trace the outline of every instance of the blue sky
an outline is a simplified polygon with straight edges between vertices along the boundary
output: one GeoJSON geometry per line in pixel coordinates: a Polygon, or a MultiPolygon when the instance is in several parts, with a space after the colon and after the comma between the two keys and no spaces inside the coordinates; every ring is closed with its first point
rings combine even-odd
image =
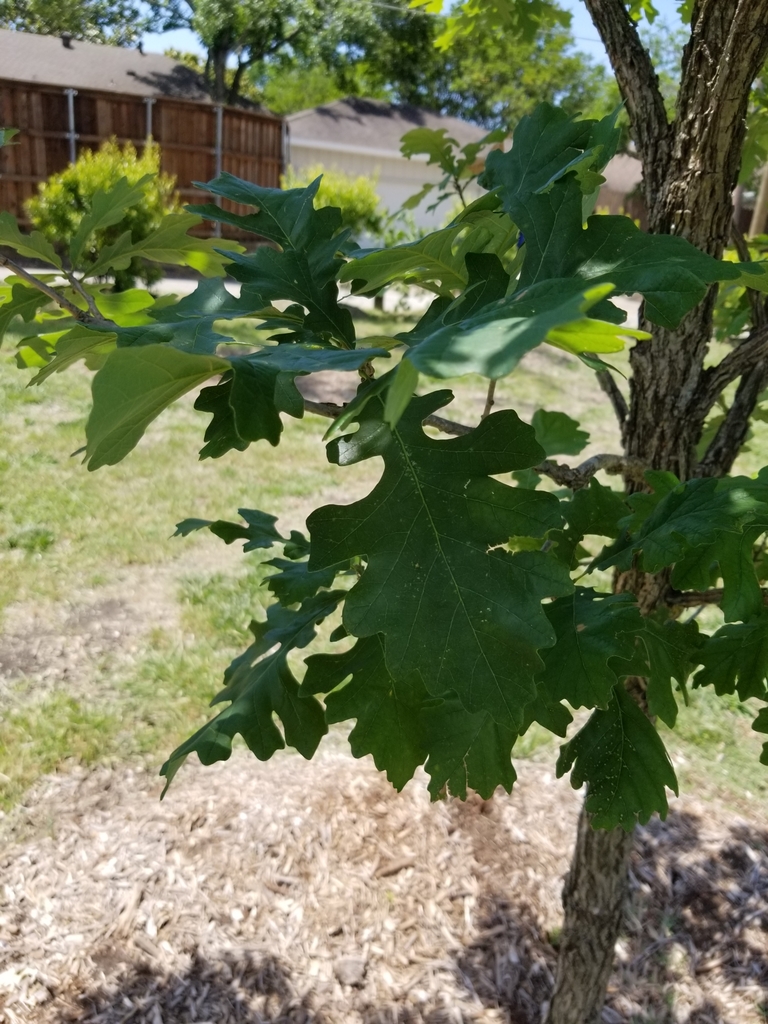
{"type": "MultiPolygon", "coordinates": [[[[562,6],[571,11],[573,16],[572,29],[578,49],[589,54],[596,60],[608,64],[604,49],[582,0],[561,0],[562,6]]],[[[144,38],[144,47],[149,52],[163,52],[167,47],[202,54],[204,52],[194,34],[186,29],[162,34],[147,34],[144,38]]],[[[679,18],[677,14],[677,6],[680,0],[655,0],[655,5],[659,11],[661,19],[675,26],[679,24],[679,18]]]]}

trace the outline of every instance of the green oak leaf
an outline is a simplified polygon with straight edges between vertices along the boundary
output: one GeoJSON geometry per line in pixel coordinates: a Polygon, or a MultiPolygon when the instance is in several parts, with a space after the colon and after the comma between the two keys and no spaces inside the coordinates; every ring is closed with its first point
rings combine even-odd
{"type": "Polygon", "coordinates": [[[233,254],[229,273],[246,286],[248,291],[256,293],[264,299],[263,306],[278,300],[287,300],[305,307],[308,311],[304,322],[307,329],[318,335],[334,337],[351,348],[355,343],[355,330],[349,309],[338,305],[338,290],[335,279],[342,260],[335,256],[336,246],[334,242],[328,255],[327,264],[319,277],[308,255],[294,250],[279,251],[263,245],[251,253],[243,255],[233,254]]]}
{"type": "Polygon", "coordinates": [[[468,713],[462,701],[454,697],[421,713],[425,737],[424,742],[429,754],[425,767],[430,776],[429,791],[434,800],[446,790],[455,796],[465,800],[468,788],[476,791],[484,798],[490,798],[500,785],[509,793],[516,779],[516,773],[511,761],[511,751],[518,734],[496,722],[488,712],[468,713]]]}
{"type": "Polygon", "coordinates": [[[204,188],[214,194],[257,209],[256,213],[244,215],[231,214],[212,204],[189,208],[208,218],[250,230],[276,243],[280,249],[261,245],[249,254],[229,254],[233,262],[227,270],[244,284],[244,291],[259,295],[261,307],[278,300],[287,300],[306,308],[305,328],[316,335],[335,338],[348,348],[354,347],[355,333],[350,311],[338,304],[337,276],[343,264],[341,253],[349,233],[341,231],[341,211],[331,207],[315,209],[313,204],[320,178],[304,189],[267,189],[241,181],[228,174],[222,174],[204,188]]]}
{"type": "Polygon", "coordinates": [[[288,606],[301,602],[316,595],[319,590],[331,587],[338,573],[348,569],[348,562],[320,570],[310,571],[307,561],[275,558],[264,563],[280,571],[266,579],[266,585],[282,605],[288,606]]]}
{"type": "Polygon", "coordinates": [[[589,433],[581,429],[577,421],[566,414],[561,412],[539,409],[534,414],[531,421],[538,442],[542,447],[547,458],[557,454],[572,455],[577,455],[589,444],[589,433]]]}
{"type": "Polygon", "coordinates": [[[276,528],[277,517],[259,510],[242,508],[237,510],[245,522],[245,525],[222,520],[187,519],[177,524],[174,536],[186,537],[193,532],[203,529],[207,529],[222,540],[228,545],[238,540],[246,541],[243,550],[244,554],[257,549],[268,548],[276,544],[285,543],[285,539],[276,528]]]}
{"type": "Polygon", "coordinates": [[[422,707],[429,699],[429,695],[417,674],[413,673],[398,681],[390,675],[385,662],[383,640],[378,634],[360,639],[346,653],[313,655],[307,659],[307,670],[301,690],[310,694],[325,693],[326,721],[331,724],[357,718],[357,723],[349,736],[352,755],[357,758],[371,754],[378,769],[385,772],[392,785],[399,790],[411,779],[416,769],[426,759],[420,717],[422,707]]]}
{"type": "Polygon", "coordinates": [[[573,595],[561,598],[545,606],[545,611],[557,637],[555,645],[542,652],[544,667],[541,679],[549,696],[557,700],[566,700],[572,707],[607,708],[612,698],[613,690],[621,676],[629,674],[627,668],[635,652],[635,636],[643,627],[643,621],[633,597],[627,594],[603,596],[592,590],[579,587],[573,595]]]}
{"type": "Polygon", "coordinates": [[[22,234],[14,217],[9,212],[0,212],[0,246],[7,246],[13,249],[21,255],[42,261],[59,269],[62,269],[62,262],[52,245],[40,231],[34,231],[29,234],[22,234]]]}
{"type": "Polygon", "coordinates": [[[707,641],[699,657],[703,667],[694,676],[694,687],[713,686],[718,695],[738,692],[740,699],[745,700],[752,696],[765,699],[768,694],[766,683],[768,679],[768,611],[763,609],[760,616],[744,623],[727,624],[719,628],[707,641]]]}
{"type": "Polygon", "coordinates": [[[225,687],[214,699],[213,704],[230,701],[230,705],[175,750],[160,769],[166,780],[163,796],[182,764],[191,753],[196,753],[203,765],[230,758],[234,736],[239,733],[258,759],[267,760],[279,749],[292,745],[307,759],[311,758],[327,729],[321,706],[314,698],[300,695],[299,686],[287,662],[288,652],[305,647],[316,635],[316,625],[333,612],[343,596],[343,592],[327,592],[309,600],[296,611],[284,609],[278,604],[269,606],[266,623],[251,623],[255,642],[229,666],[224,677],[225,687]],[[282,735],[275,722],[275,715],[283,723],[282,735]],[[266,653],[277,644],[280,648],[272,654],[266,653]]]}
{"type": "Polygon", "coordinates": [[[568,525],[565,531],[551,533],[550,538],[557,543],[556,554],[572,568],[576,568],[579,555],[581,541],[589,535],[617,538],[621,531],[619,522],[627,517],[629,510],[622,494],[599,483],[593,476],[588,487],[576,491],[572,497],[562,502],[561,511],[568,525]]]}
{"type": "Polygon", "coordinates": [[[38,289],[16,282],[7,292],[7,296],[0,306],[0,345],[13,320],[18,316],[24,324],[33,321],[39,310],[48,304],[50,300],[38,289]]]}
{"type": "Polygon", "coordinates": [[[459,313],[465,301],[463,295],[447,306],[444,300],[436,300],[413,331],[397,335],[398,339],[409,345],[408,358],[419,371],[442,378],[477,373],[495,380],[512,372],[526,353],[546,341],[575,353],[584,349],[611,352],[622,350],[627,337],[648,338],[647,333],[606,323],[604,336],[597,339],[590,333],[603,322],[590,319],[585,315],[612,291],[609,285],[583,289],[577,294],[555,299],[549,282],[542,288],[532,288],[526,293],[496,300],[461,318],[459,313]]]}
{"type": "Polygon", "coordinates": [[[696,666],[701,662],[706,640],[700,633],[696,622],[668,621],[662,625],[650,619],[645,619],[640,639],[645,646],[648,670],[643,672],[647,677],[646,695],[649,713],[660,718],[668,727],[673,728],[677,720],[678,707],[671,684],[675,679],[684,693],[687,680],[696,666]]]}
{"type": "Polygon", "coordinates": [[[521,725],[524,706],[535,697],[534,675],[542,664],[536,650],[552,645],[555,637],[541,606],[542,599],[567,594],[573,588],[565,568],[547,553],[526,551],[511,555],[499,547],[511,536],[540,536],[559,524],[558,500],[549,494],[510,487],[490,477],[536,464],[543,454],[532,429],[509,410],[492,414],[468,435],[450,440],[433,440],[421,429],[424,418],[451,399],[448,391],[413,399],[394,430],[384,424],[382,401],[373,398],[358,415],[359,431],[329,444],[329,459],[343,466],[379,455],[385,464],[382,478],[369,496],[348,506],[327,506],[314,511],[307,521],[313,543],[309,568],[320,569],[357,555],[366,558],[366,570],[345,601],[343,625],[355,636],[385,635],[387,665],[395,678],[417,670],[430,693],[438,697],[453,689],[469,712],[486,711],[513,732],[521,725]]]}
{"type": "Polygon", "coordinates": [[[713,282],[740,278],[739,265],[714,259],[677,235],[647,235],[625,216],[591,216],[584,227],[584,193],[595,189],[594,170],[599,170],[604,150],[610,156],[611,145],[592,145],[601,134],[592,121],[574,121],[544,103],[517,126],[509,152],[493,151],[488,157],[483,182],[486,188],[499,191],[504,209],[524,235],[526,251],[519,283],[521,290],[539,282],[559,279],[562,300],[590,285],[610,282],[620,294],[642,293],[646,318],[673,330],[685,314],[702,300],[713,282]]]}
{"type": "MultiPolygon", "coordinates": [[[[234,214],[214,204],[187,207],[190,211],[223,223],[227,223],[253,233],[276,243],[284,249],[305,247],[310,243],[320,224],[325,224],[321,211],[315,209],[313,204],[320,182],[320,177],[306,187],[283,190],[263,187],[224,172],[215,179],[205,184],[197,183],[201,189],[237,204],[254,208],[256,212],[244,215],[234,214]]],[[[338,216],[334,222],[338,227],[342,221],[338,216]]]]}
{"type": "Polygon", "coordinates": [[[30,383],[37,385],[54,373],[63,371],[83,358],[89,368],[93,368],[92,362],[95,357],[104,357],[114,350],[116,341],[116,334],[97,331],[84,325],[79,324],[55,338],[52,360],[37,373],[30,383]]]}
{"type": "Polygon", "coordinates": [[[376,291],[396,281],[420,286],[452,298],[455,291],[463,290],[469,280],[466,259],[469,254],[492,254],[502,259],[511,251],[516,254],[519,231],[504,212],[496,208],[501,204],[497,196],[484,197],[458,216],[451,225],[415,241],[388,248],[361,250],[339,272],[339,280],[353,282],[353,291],[376,291]]]}
{"type": "Polygon", "coordinates": [[[586,807],[595,828],[610,829],[620,826],[630,832],[637,822],[645,824],[656,811],[663,820],[669,812],[665,786],[678,793],[677,779],[665,748],[653,725],[621,685],[616,685],[608,709],[595,711],[587,723],[569,742],[562,746],[557,765],[558,778],[570,770],[572,787],[579,788],[585,781],[588,785],[586,807]]]}
{"type": "Polygon", "coordinates": [[[122,220],[126,210],[138,204],[144,196],[145,186],[153,179],[153,174],[147,174],[131,184],[124,175],[108,190],[99,189],[94,193],[90,203],[90,209],[84,214],[70,243],[69,251],[72,267],[80,267],[80,258],[87,243],[95,231],[99,231],[116,224],[122,220]]]}
{"type": "Polygon", "coordinates": [[[163,344],[132,348],[116,349],[109,354],[103,366],[94,377],[92,387],[93,405],[86,427],[86,460],[89,470],[117,463],[135,447],[149,424],[174,401],[212,376],[229,370],[229,363],[216,357],[186,354],[163,344]]]}
{"type": "MultiPolygon", "coordinates": [[[[663,497],[643,521],[636,533],[608,549],[596,562],[597,568],[604,569],[614,565],[623,570],[631,568],[635,553],[641,552],[640,566],[646,571],[655,572],[680,560],[693,548],[710,544],[727,533],[739,536],[744,526],[757,517],[764,521],[768,508],[743,488],[728,486],[728,482],[714,479],[694,479],[678,486],[663,497]]],[[[630,522],[624,522],[631,529],[630,522]]]]}
{"type": "Polygon", "coordinates": [[[765,531],[768,524],[764,523],[756,526],[746,526],[741,533],[724,532],[711,544],[691,549],[674,567],[671,578],[672,586],[681,589],[705,589],[713,584],[719,576],[723,581],[723,597],[721,605],[726,621],[746,621],[761,614],[763,606],[763,596],[757,576],[753,555],[755,542],[765,531]]]}
{"type": "Polygon", "coordinates": [[[95,263],[88,268],[89,276],[101,276],[113,269],[125,269],[135,257],[140,257],[153,262],[191,267],[208,277],[222,277],[230,268],[230,260],[244,249],[234,241],[217,238],[203,239],[194,237],[188,233],[202,222],[200,218],[190,213],[171,213],[165,215],[157,228],[146,237],[134,242],[130,232],[125,232],[111,245],[101,247],[95,263]]]}

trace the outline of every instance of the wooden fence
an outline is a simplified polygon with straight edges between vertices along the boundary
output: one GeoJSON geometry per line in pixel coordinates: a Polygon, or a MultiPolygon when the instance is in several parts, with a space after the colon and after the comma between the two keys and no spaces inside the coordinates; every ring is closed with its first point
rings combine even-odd
{"type": "MultiPolygon", "coordinates": [[[[283,121],[270,115],[229,107],[168,98],[146,98],[112,93],[58,88],[0,80],[0,126],[20,129],[14,145],[0,150],[0,210],[8,211],[25,223],[24,203],[50,175],[65,168],[85,148],[94,149],[110,137],[142,147],[150,135],[161,147],[161,170],[175,176],[182,203],[209,202],[210,196],[193,187],[193,181],[207,182],[223,169],[262,186],[278,187],[283,165],[283,121]]],[[[223,226],[222,233],[227,237],[240,237],[238,230],[223,226]]],[[[214,226],[206,222],[200,234],[215,234],[214,226]]],[[[229,209],[246,212],[227,203],[229,209]]]]}

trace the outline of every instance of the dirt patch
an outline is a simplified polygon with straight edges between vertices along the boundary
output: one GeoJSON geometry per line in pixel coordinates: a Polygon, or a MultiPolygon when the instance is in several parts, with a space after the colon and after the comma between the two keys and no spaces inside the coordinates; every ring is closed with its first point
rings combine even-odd
{"type": "MultiPolygon", "coordinates": [[[[331,749],[311,765],[287,754],[264,766],[243,754],[210,769],[189,765],[161,805],[157,779],[137,770],[79,772],[49,779],[2,824],[4,893],[0,899],[0,1019],[6,1024],[185,1024],[192,1021],[292,1024],[447,1024],[463,1022],[540,1024],[551,991],[561,887],[580,798],[541,764],[520,764],[520,781],[511,797],[430,806],[420,779],[397,796],[370,765],[331,749]]],[[[645,1021],[657,1024],[757,1024],[766,990],[768,838],[759,828],[678,801],[668,823],[640,830],[627,935],[621,941],[604,1024],[645,1021]]]]}

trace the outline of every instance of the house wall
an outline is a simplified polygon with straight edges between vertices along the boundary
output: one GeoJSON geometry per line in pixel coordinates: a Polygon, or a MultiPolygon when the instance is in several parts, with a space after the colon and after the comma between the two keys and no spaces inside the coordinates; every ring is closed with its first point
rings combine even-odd
{"type": "MultiPolygon", "coordinates": [[[[352,151],[341,146],[325,145],[311,141],[291,137],[288,152],[288,160],[295,170],[300,171],[313,165],[320,164],[329,169],[338,169],[349,175],[375,176],[377,180],[377,190],[384,206],[390,214],[398,211],[406,200],[419,191],[426,182],[438,183],[442,176],[436,167],[427,165],[424,159],[406,159],[396,152],[352,151]]],[[[422,203],[411,212],[418,227],[424,230],[433,230],[442,226],[451,213],[453,203],[447,199],[434,212],[427,209],[435,199],[435,193],[430,193],[422,203]]],[[[470,198],[477,198],[483,191],[473,185],[470,189],[470,198]]]]}

